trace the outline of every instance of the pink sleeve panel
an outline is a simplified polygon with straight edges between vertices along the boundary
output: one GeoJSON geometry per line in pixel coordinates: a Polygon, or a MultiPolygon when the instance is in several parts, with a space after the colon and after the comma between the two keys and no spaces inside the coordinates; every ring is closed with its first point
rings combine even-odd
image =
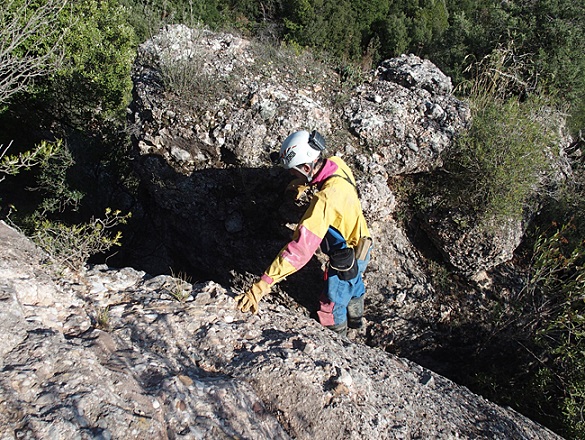
{"type": "Polygon", "coordinates": [[[274,279],[269,276],[268,275],[264,273],[261,277],[262,280],[266,282],[270,285],[272,285],[274,283],[274,279]]]}
{"type": "Polygon", "coordinates": [[[297,230],[298,234],[297,238],[289,243],[281,253],[282,258],[287,261],[297,270],[303,267],[312,257],[317,250],[322,240],[322,238],[318,236],[302,225],[297,230]]]}

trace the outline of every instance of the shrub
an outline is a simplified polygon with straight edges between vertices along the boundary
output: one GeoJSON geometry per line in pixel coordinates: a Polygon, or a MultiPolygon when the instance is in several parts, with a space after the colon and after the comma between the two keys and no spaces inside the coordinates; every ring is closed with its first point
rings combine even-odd
{"type": "Polygon", "coordinates": [[[105,218],[91,218],[88,222],[71,225],[48,219],[47,215],[53,213],[61,215],[67,209],[76,209],[83,196],[81,192],[71,189],[67,182],[66,174],[73,162],[71,154],[61,140],[53,143],[43,141],[35,149],[11,156],[6,154],[9,146],[0,151],[0,174],[16,175],[21,170],[37,166],[38,170],[36,190],[43,192],[41,202],[33,213],[22,218],[20,222],[32,239],[51,256],[56,263],[73,270],[79,270],[87,261],[90,256],[105,252],[113,246],[121,245],[121,233],[111,231],[118,225],[125,224],[131,215],[122,215],[120,211],[105,210],[105,218]]]}
{"type": "Polygon", "coordinates": [[[69,169],[73,166],[74,160],[70,151],[65,145],[60,144],[51,157],[39,164],[35,187],[31,189],[39,192],[42,198],[36,210],[35,215],[44,218],[50,213],[57,213],[62,214],[68,209],[75,211],[78,209],[84,195],[81,191],[71,188],[67,177],[69,169]]]}
{"type": "Polygon", "coordinates": [[[575,438],[584,438],[585,432],[585,243],[582,239],[582,233],[570,222],[561,226],[554,224],[550,230],[541,233],[534,246],[529,281],[524,293],[524,298],[534,305],[537,326],[536,341],[543,349],[538,358],[540,366],[538,386],[541,400],[548,400],[557,413],[549,416],[565,435],[575,438]]]}
{"type": "Polygon", "coordinates": [[[485,225],[490,222],[512,218],[520,218],[530,198],[545,186],[558,150],[554,143],[559,144],[557,118],[553,118],[554,112],[539,99],[529,96],[521,101],[516,91],[524,85],[514,71],[520,66],[513,63],[514,55],[508,50],[497,50],[480,64],[474,80],[467,88],[472,115],[472,123],[468,130],[456,139],[445,161],[450,182],[443,187],[448,188],[446,200],[448,204],[457,208],[464,207],[485,225]]]}
{"type": "Polygon", "coordinates": [[[64,33],[57,24],[59,15],[67,2],[63,0],[48,0],[38,4],[30,0],[6,0],[0,9],[0,103],[4,103],[15,94],[27,89],[32,80],[40,76],[49,74],[59,67],[63,52],[62,41],[64,33]]]}
{"type": "Polygon", "coordinates": [[[122,215],[120,211],[113,211],[107,208],[104,218],[100,219],[92,218],[89,222],[77,225],[69,225],[59,222],[53,222],[46,219],[38,221],[32,239],[49,254],[56,263],[75,271],[80,270],[90,256],[104,252],[115,246],[121,246],[121,231],[111,232],[116,226],[126,223],[131,214],[122,215]]]}
{"type": "MultiPolygon", "coordinates": [[[[0,183],[8,176],[14,176],[22,171],[26,171],[38,165],[47,163],[51,158],[55,156],[62,147],[62,141],[57,141],[53,143],[45,141],[43,141],[34,148],[14,155],[8,155],[7,153],[12,143],[10,143],[5,147],[0,144],[0,183]]],[[[0,207],[5,213],[7,219],[14,207],[10,202],[5,207],[0,203],[0,207]]],[[[2,202],[1,196],[0,201],[2,202]]]]}
{"type": "Polygon", "coordinates": [[[483,219],[493,218],[500,219],[521,217],[526,203],[541,185],[543,178],[550,166],[547,150],[550,145],[550,138],[544,130],[533,107],[526,103],[522,104],[514,99],[504,103],[492,102],[475,111],[472,128],[456,140],[454,151],[448,167],[460,184],[452,187],[452,196],[457,198],[462,204],[465,199],[483,219]]]}
{"type": "MultiPolygon", "coordinates": [[[[42,141],[39,145],[32,149],[16,155],[7,155],[7,152],[11,145],[4,146],[0,146],[0,175],[16,175],[22,170],[29,170],[30,168],[43,163],[46,163],[60,151],[62,147],[62,141],[57,141],[53,143],[45,141],[42,141]]],[[[5,176],[0,177],[0,182],[4,180],[5,176]]]]}
{"type": "Polygon", "coordinates": [[[77,126],[86,126],[97,117],[104,118],[122,115],[130,99],[132,86],[130,72],[135,56],[136,39],[133,28],[127,23],[127,11],[115,0],[81,0],[72,3],[60,12],[58,27],[60,31],[69,30],[63,35],[64,53],[63,62],[55,74],[38,82],[35,92],[37,100],[59,119],[63,119],[77,126]]]}

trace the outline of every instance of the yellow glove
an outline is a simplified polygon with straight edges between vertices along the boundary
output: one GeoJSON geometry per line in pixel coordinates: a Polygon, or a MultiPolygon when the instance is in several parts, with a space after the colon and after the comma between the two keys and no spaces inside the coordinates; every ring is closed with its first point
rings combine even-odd
{"type": "Polygon", "coordinates": [[[253,284],[251,288],[246,292],[235,297],[236,302],[238,307],[242,312],[246,312],[250,311],[255,315],[258,311],[259,307],[258,304],[261,298],[265,295],[269,293],[271,288],[269,284],[261,279],[253,284]]]}
{"type": "Polygon", "coordinates": [[[290,193],[294,196],[294,200],[299,200],[309,187],[306,183],[299,179],[295,179],[289,183],[285,191],[286,193],[290,193]]]}

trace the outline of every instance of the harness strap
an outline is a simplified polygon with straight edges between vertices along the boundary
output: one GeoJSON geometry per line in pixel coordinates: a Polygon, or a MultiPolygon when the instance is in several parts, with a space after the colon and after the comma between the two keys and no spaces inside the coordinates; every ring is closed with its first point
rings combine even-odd
{"type": "Polygon", "coordinates": [[[342,171],[344,175],[337,174],[333,174],[326,179],[325,180],[325,181],[333,177],[339,177],[345,180],[352,185],[357,194],[358,191],[356,186],[349,176],[346,172],[345,170],[340,170],[342,171]]]}

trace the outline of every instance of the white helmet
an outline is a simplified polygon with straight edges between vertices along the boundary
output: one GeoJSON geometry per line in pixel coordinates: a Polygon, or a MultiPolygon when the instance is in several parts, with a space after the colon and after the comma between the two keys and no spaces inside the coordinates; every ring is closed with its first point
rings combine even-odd
{"type": "Polygon", "coordinates": [[[320,151],[310,145],[311,136],[309,132],[302,130],[289,135],[282,144],[279,155],[279,163],[286,169],[297,169],[297,167],[303,164],[311,164],[320,156],[320,151]]]}

